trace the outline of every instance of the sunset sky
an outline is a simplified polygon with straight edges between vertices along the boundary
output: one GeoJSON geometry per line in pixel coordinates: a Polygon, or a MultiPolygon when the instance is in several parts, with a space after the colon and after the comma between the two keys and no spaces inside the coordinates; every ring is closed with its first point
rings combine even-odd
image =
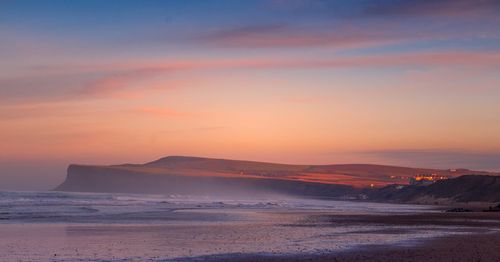
{"type": "Polygon", "coordinates": [[[221,1],[20,1],[0,0],[0,189],[49,189],[63,180],[68,163],[116,164],[126,162],[141,163],[169,155],[186,155],[292,163],[324,164],[345,163],[367,163],[444,168],[459,167],[500,171],[500,1],[321,1],[317,0],[221,1]]]}

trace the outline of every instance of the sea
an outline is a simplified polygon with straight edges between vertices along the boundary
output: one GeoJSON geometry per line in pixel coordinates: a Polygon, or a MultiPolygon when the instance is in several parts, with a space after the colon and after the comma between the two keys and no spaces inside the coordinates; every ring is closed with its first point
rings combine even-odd
{"type": "Polygon", "coordinates": [[[211,255],[322,253],[332,252],[377,244],[411,245],[420,240],[449,234],[466,233],[467,230],[444,225],[406,226],[391,226],[373,223],[365,224],[348,220],[340,226],[329,226],[331,216],[346,218],[366,215],[413,214],[443,212],[434,206],[343,201],[324,199],[304,199],[287,196],[278,196],[270,198],[254,198],[222,197],[150,194],[46,192],[14,192],[0,191],[0,261],[177,261],[196,260],[211,255]]]}

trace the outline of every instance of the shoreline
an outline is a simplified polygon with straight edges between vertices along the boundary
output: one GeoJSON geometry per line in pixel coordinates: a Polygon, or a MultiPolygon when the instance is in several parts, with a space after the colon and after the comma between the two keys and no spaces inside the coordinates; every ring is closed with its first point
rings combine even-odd
{"type": "Polygon", "coordinates": [[[285,226],[296,227],[335,227],[347,224],[358,224],[366,225],[373,224],[389,226],[388,228],[379,231],[361,232],[365,234],[407,234],[406,230],[400,227],[408,227],[410,232],[412,226],[428,226],[432,228],[436,226],[450,225],[450,234],[426,238],[414,239],[404,242],[378,245],[374,244],[351,247],[344,250],[327,250],[314,253],[292,253],[288,254],[270,253],[260,253],[246,254],[242,253],[220,254],[159,260],[160,261],[241,261],[245,262],[258,261],[266,262],[277,261],[281,262],[290,261],[344,261],[348,262],[367,261],[392,261],[396,262],[403,261],[409,262],[422,261],[440,262],[447,261],[500,261],[500,213],[477,212],[465,213],[443,213],[378,215],[311,215],[309,220],[285,226]]]}
{"type": "MultiPolygon", "coordinates": [[[[1,216],[10,220],[0,225],[0,261],[193,261],[336,261],[358,261],[373,260],[402,261],[406,256],[417,257],[422,253],[429,253],[440,257],[441,262],[450,256],[450,243],[463,245],[485,241],[500,245],[500,212],[444,212],[444,208],[406,204],[366,203],[347,201],[323,201],[304,199],[289,199],[283,202],[253,201],[230,201],[226,203],[214,200],[167,201],[151,197],[124,196],[116,198],[108,196],[86,195],[69,195],[62,197],[56,194],[6,194],[12,198],[3,208],[1,216]]],[[[463,246],[460,252],[475,259],[478,255],[496,259],[496,248],[486,245],[480,250],[474,246],[463,246]]],[[[429,257],[424,257],[414,261],[433,261],[429,257]]]]}
{"type": "Polygon", "coordinates": [[[369,261],[406,262],[431,261],[430,262],[461,261],[500,261],[500,232],[490,233],[456,235],[439,237],[429,240],[417,241],[416,245],[412,246],[386,245],[373,245],[357,247],[346,250],[317,254],[224,254],[185,258],[167,259],[158,261],[220,261],[224,262],[235,261],[251,262],[254,261],[266,262],[276,261],[280,262],[291,261],[316,261],[320,262],[327,261],[352,262],[369,261]]]}

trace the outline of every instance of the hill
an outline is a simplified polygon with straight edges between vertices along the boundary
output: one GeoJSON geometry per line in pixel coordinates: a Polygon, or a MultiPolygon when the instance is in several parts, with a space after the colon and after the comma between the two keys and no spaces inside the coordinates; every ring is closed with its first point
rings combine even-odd
{"type": "Polygon", "coordinates": [[[374,190],[368,193],[370,199],[384,201],[410,202],[429,203],[465,202],[500,202],[500,176],[482,175],[465,175],[456,178],[438,181],[428,186],[402,186],[391,185],[380,189],[374,190]]]}
{"type": "Polygon", "coordinates": [[[351,197],[357,195],[362,188],[373,187],[382,187],[392,184],[408,184],[408,179],[416,174],[431,173],[449,177],[454,177],[466,174],[490,174],[486,172],[469,171],[465,169],[453,170],[443,170],[363,164],[323,165],[293,165],[248,161],[178,156],[170,156],[143,164],[129,164],[105,166],[79,165],[69,165],[66,180],[54,190],[65,191],[154,193],[218,195],[227,195],[284,194],[307,196],[332,197],[351,197]]]}

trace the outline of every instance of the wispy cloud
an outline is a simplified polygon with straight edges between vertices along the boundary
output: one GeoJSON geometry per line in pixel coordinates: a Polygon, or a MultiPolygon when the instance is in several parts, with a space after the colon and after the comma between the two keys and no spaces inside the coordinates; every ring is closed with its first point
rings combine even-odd
{"type": "MultiPolygon", "coordinates": [[[[82,91],[86,94],[104,96],[120,91],[139,80],[160,75],[168,75],[180,71],[226,70],[247,69],[280,69],[303,68],[378,68],[405,67],[449,67],[484,68],[488,69],[500,67],[500,54],[483,52],[451,52],[447,53],[421,53],[365,56],[347,57],[336,57],[321,59],[293,58],[266,58],[244,59],[220,60],[198,60],[178,62],[175,61],[162,64],[145,65],[137,69],[114,73],[95,80],[82,91]]],[[[148,90],[143,88],[143,92],[148,90]]]]}
{"type": "Polygon", "coordinates": [[[191,39],[194,44],[208,45],[213,47],[250,48],[333,48],[338,50],[366,48],[380,46],[386,46],[405,43],[413,43],[421,41],[437,41],[445,39],[482,39],[487,38],[497,39],[500,37],[497,28],[486,23],[482,24],[469,23],[464,25],[457,21],[453,23],[445,22],[435,22],[426,26],[427,22],[411,27],[404,23],[392,23],[387,21],[355,20],[351,22],[325,22],[321,27],[308,25],[286,24],[258,24],[230,27],[209,31],[191,39]]]}
{"type": "Polygon", "coordinates": [[[348,2],[342,1],[320,0],[273,0],[267,2],[267,7],[273,10],[280,10],[291,11],[304,15],[319,14],[323,16],[337,17],[362,18],[367,18],[377,16],[387,19],[394,17],[426,17],[435,16],[456,18],[461,17],[476,17],[488,15],[492,18],[500,9],[500,3],[496,0],[479,0],[475,1],[467,0],[421,0],[417,1],[411,0],[390,0],[368,1],[352,1],[348,2]]]}
{"type": "MultiPolygon", "coordinates": [[[[267,25],[253,25],[236,27],[214,31],[194,39],[196,42],[208,44],[214,46],[234,47],[245,48],[257,48],[326,47],[351,48],[371,46],[396,42],[405,40],[401,35],[389,30],[366,30],[352,26],[338,26],[320,30],[286,25],[273,24],[267,25]]],[[[415,39],[415,34],[411,37],[415,39]]]]}
{"type": "MultiPolygon", "coordinates": [[[[27,74],[24,78],[0,79],[0,88],[1,100],[6,101],[13,98],[29,98],[50,99],[56,97],[76,98],[111,97],[130,88],[142,80],[159,76],[170,76],[177,72],[187,72],[191,74],[207,70],[272,69],[304,69],[313,68],[354,69],[365,68],[370,69],[415,67],[432,68],[454,68],[458,67],[491,70],[500,68],[500,53],[494,52],[476,52],[451,51],[447,52],[430,52],[402,53],[382,55],[348,56],[333,56],[329,58],[277,57],[264,57],[229,59],[202,59],[170,61],[160,62],[156,61],[139,63],[125,67],[120,67],[116,70],[108,69],[97,75],[88,73],[86,68],[80,75],[74,71],[69,75],[60,74],[56,75],[31,77],[27,74]]],[[[133,97],[140,97],[142,93],[152,91],[147,87],[139,85],[132,89],[129,94],[133,97]]],[[[175,82],[170,85],[175,87],[175,82]]]]}
{"type": "Polygon", "coordinates": [[[403,1],[378,1],[366,7],[363,13],[364,15],[391,16],[447,16],[451,17],[480,16],[489,15],[493,17],[500,12],[500,2],[495,0],[482,0],[478,1],[462,0],[423,0],[417,1],[405,0],[403,1]]]}

